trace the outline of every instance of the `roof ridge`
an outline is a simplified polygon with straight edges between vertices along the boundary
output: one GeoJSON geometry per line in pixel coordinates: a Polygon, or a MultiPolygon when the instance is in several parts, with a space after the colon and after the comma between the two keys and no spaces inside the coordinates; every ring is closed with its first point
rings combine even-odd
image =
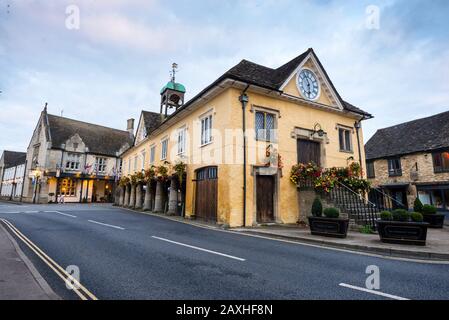
{"type": "Polygon", "coordinates": [[[74,119],[50,114],[47,115],[50,116],[57,118],[68,120],[75,122],[91,125],[104,128],[107,129],[121,132],[125,133],[129,133],[128,131],[124,130],[122,130],[97,124],[84,121],[74,119]]]}
{"type": "Polygon", "coordinates": [[[381,131],[389,129],[400,126],[408,125],[409,124],[414,123],[428,119],[440,116],[443,114],[449,114],[449,111],[445,111],[443,112],[439,112],[439,113],[412,120],[411,120],[393,125],[383,128],[377,130],[377,131],[381,131]]]}

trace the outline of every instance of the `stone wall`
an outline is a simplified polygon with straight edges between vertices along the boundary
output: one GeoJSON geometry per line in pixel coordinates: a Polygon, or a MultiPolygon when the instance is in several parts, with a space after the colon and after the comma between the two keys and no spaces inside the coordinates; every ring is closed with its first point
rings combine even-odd
{"type": "Polygon", "coordinates": [[[417,195],[417,189],[415,184],[426,183],[445,182],[449,183],[449,173],[434,173],[433,158],[431,153],[418,153],[414,154],[401,156],[402,176],[396,177],[389,177],[388,168],[388,159],[383,159],[375,160],[374,162],[375,178],[370,180],[373,186],[401,183],[409,183],[408,192],[407,196],[409,207],[413,208],[413,203],[417,195]]]}

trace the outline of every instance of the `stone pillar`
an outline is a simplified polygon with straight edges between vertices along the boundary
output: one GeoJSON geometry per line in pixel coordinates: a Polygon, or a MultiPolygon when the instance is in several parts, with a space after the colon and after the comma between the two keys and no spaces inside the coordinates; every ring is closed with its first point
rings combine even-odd
{"type": "Polygon", "coordinates": [[[134,208],[135,207],[136,199],[136,185],[131,184],[130,190],[131,188],[130,194],[130,198],[128,207],[130,208],[134,208]]]}
{"type": "Polygon", "coordinates": [[[157,182],[156,189],[155,204],[154,208],[154,212],[159,212],[159,213],[164,211],[163,204],[163,182],[162,182],[158,180],[157,182]]]}
{"type": "Polygon", "coordinates": [[[145,211],[151,211],[152,209],[151,202],[151,182],[148,182],[146,185],[146,189],[145,193],[143,209],[145,211]]]}
{"type": "Polygon", "coordinates": [[[142,184],[140,183],[139,182],[136,186],[136,197],[135,208],[138,209],[142,209],[142,184]]]}
{"type": "Polygon", "coordinates": [[[123,205],[124,207],[128,207],[129,206],[130,196],[130,186],[129,184],[125,186],[125,192],[123,205]]]}
{"type": "Polygon", "coordinates": [[[125,193],[125,187],[121,186],[120,185],[119,196],[119,206],[123,206],[124,205],[125,193]]]}
{"type": "Polygon", "coordinates": [[[169,195],[168,209],[167,214],[170,215],[176,215],[177,211],[177,193],[178,195],[177,188],[177,179],[174,177],[171,178],[171,179],[169,195]]]}
{"type": "Polygon", "coordinates": [[[314,201],[317,196],[316,192],[312,189],[307,189],[303,188],[305,189],[298,189],[298,195],[299,211],[298,222],[301,223],[308,223],[307,217],[311,215],[311,211],[312,205],[314,201]]]}

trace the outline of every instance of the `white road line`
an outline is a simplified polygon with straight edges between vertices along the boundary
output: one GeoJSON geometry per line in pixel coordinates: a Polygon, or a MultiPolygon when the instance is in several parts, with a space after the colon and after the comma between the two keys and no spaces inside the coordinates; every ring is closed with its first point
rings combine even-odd
{"type": "Polygon", "coordinates": [[[33,213],[39,213],[39,211],[25,211],[22,213],[28,213],[26,214],[33,213]]]}
{"type": "Polygon", "coordinates": [[[112,225],[99,222],[92,220],[88,220],[89,222],[105,226],[121,230],[125,230],[124,228],[117,226],[112,225]]]}
{"type": "Polygon", "coordinates": [[[398,296],[385,293],[378,291],[372,290],[365,288],[355,286],[343,283],[338,284],[343,287],[365,292],[385,297],[396,300],[411,300],[406,298],[405,298],[398,296]]]}
{"type": "Polygon", "coordinates": [[[45,211],[43,212],[50,213],[54,213],[69,217],[73,218],[77,218],[77,216],[72,215],[64,213],[57,211],[45,211]]]}
{"type": "Polygon", "coordinates": [[[3,212],[6,214],[18,214],[21,212],[3,212]]]}
{"type": "Polygon", "coordinates": [[[201,251],[207,252],[209,253],[218,255],[233,259],[240,261],[246,261],[246,259],[241,258],[225,254],[210,250],[194,246],[185,244],[167,239],[154,236],[152,236],[152,238],[167,242],[174,244],[180,245],[186,247],[194,249],[201,251]]]}

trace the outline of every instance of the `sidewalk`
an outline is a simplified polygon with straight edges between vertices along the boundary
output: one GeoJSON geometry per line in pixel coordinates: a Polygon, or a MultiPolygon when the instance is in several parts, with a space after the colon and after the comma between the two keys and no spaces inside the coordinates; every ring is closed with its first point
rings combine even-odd
{"type": "Polygon", "coordinates": [[[279,225],[254,228],[241,228],[233,229],[233,231],[249,234],[259,235],[325,246],[380,255],[415,259],[430,260],[449,261],[449,230],[446,226],[444,229],[428,229],[427,244],[425,247],[419,246],[390,244],[382,243],[377,234],[363,234],[359,232],[349,231],[346,239],[331,238],[319,236],[312,236],[308,227],[300,227],[296,225],[285,226],[279,225]]]}
{"type": "Polygon", "coordinates": [[[60,299],[52,290],[35,268],[19,247],[17,243],[0,222],[0,300],[56,300],[60,299]]]}
{"type": "Polygon", "coordinates": [[[222,228],[221,226],[196,220],[191,220],[176,216],[169,216],[125,208],[121,208],[129,211],[146,214],[205,228],[225,230],[238,233],[261,236],[323,246],[340,249],[367,253],[377,255],[411,259],[441,261],[449,262],[449,228],[439,229],[428,229],[427,244],[425,247],[419,246],[390,244],[382,243],[378,234],[363,234],[359,232],[349,231],[346,239],[331,238],[319,236],[312,236],[309,228],[296,225],[277,225],[248,228],[222,228]]]}

